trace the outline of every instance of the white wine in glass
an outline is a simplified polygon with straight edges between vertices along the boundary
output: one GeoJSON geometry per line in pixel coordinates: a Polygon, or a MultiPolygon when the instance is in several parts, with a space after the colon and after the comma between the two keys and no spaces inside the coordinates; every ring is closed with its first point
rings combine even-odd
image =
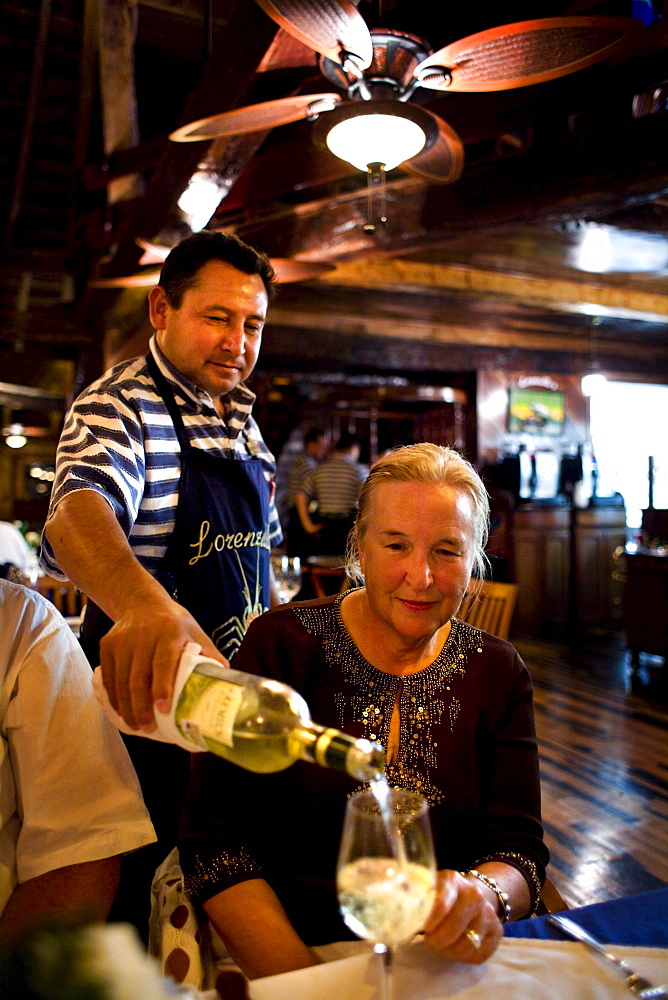
{"type": "Polygon", "coordinates": [[[433,904],[436,881],[436,864],[427,803],[419,793],[404,789],[389,788],[384,781],[374,783],[374,791],[365,791],[351,797],[347,804],[337,868],[337,885],[339,905],[345,923],[357,936],[370,941],[383,957],[383,988],[386,999],[392,997],[392,951],[398,945],[409,942],[425,923],[433,904]]]}
{"type": "Polygon", "coordinates": [[[280,598],[283,603],[291,601],[297,594],[301,588],[302,572],[300,558],[283,555],[272,556],[272,565],[274,577],[280,598]]]}

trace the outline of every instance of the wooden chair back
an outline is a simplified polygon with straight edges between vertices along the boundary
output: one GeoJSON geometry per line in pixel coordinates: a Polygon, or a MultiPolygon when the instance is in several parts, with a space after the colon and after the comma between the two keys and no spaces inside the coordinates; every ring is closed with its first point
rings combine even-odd
{"type": "Polygon", "coordinates": [[[649,541],[656,539],[663,544],[668,540],[668,509],[663,509],[649,508],[642,511],[642,530],[648,537],[649,541]]]}
{"type": "Polygon", "coordinates": [[[315,597],[318,598],[342,593],[349,589],[349,581],[344,568],[327,567],[309,564],[307,569],[315,597]]]}
{"type": "Polygon", "coordinates": [[[518,584],[484,581],[480,587],[474,582],[465,596],[457,616],[468,623],[500,638],[508,639],[512,617],[517,599],[518,584]]]}
{"type": "Polygon", "coordinates": [[[41,575],[35,583],[35,589],[55,605],[64,617],[73,617],[80,616],[86,601],[85,595],[78,591],[71,582],[58,580],[47,575],[41,575]]]}

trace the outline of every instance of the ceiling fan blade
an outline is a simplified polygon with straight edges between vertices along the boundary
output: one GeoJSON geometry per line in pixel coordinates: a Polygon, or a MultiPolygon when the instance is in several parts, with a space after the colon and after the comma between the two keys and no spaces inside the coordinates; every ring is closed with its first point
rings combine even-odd
{"type": "Polygon", "coordinates": [[[160,269],[153,269],[134,274],[121,276],[93,279],[88,282],[88,286],[92,288],[99,288],[112,289],[127,288],[150,287],[157,285],[160,273],[160,269]]]}
{"type": "Polygon", "coordinates": [[[506,90],[540,83],[570,74],[607,58],[638,40],[644,29],[640,21],[631,18],[599,16],[574,16],[531,20],[488,29],[455,42],[432,54],[415,68],[414,74],[420,81],[420,86],[435,90],[477,92],[506,90]],[[439,74],[437,67],[444,67],[448,72],[439,74]]]}
{"type": "Polygon", "coordinates": [[[314,116],[321,112],[330,110],[342,100],[341,96],[334,93],[321,93],[282,98],[236,109],[193,122],[179,128],[169,135],[170,140],[177,142],[187,142],[216,139],[221,137],[271,129],[277,126],[314,116]]]}
{"type": "Polygon", "coordinates": [[[458,180],[462,173],[464,164],[464,148],[462,140],[455,130],[447,122],[431,112],[427,112],[436,120],[439,131],[438,137],[432,146],[401,164],[401,168],[414,176],[428,180],[433,183],[447,184],[458,180]]]}
{"type": "Polygon", "coordinates": [[[171,249],[171,247],[161,244],[153,243],[147,240],[137,237],[134,242],[145,252],[139,261],[139,265],[158,264],[165,260],[171,249]]]}
{"type": "Polygon", "coordinates": [[[326,57],[338,63],[342,49],[355,55],[360,69],[366,69],[372,62],[373,48],[369,31],[366,23],[350,0],[256,0],[262,9],[280,26],[300,41],[326,57]]]}
{"type": "MultiPolygon", "coordinates": [[[[320,261],[305,261],[289,258],[270,258],[270,262],[275,272],[277,283],[281,284],[297,282],[314,278],[335,269],[335,265],[320,261]]],[[[89,287],[111,289],[147,287],[153,287],[159,282],[160,268],[129,275],[94,279],[89,282],[89,287]]],[[[170,250],[166,247],[160,247],[160,255],[164,249],[165,258],[170,250]]],[[[142,245],[153,246],[150,244],[142,241],[142,245]]]]}
{"type": "Polygon", "coordinates": [[[336,269],[335,265],[321,261],[310,261],[288,258],[269,258],[276,275],[276,279],[279,284],[290,283],[314,278],[336,269]]]}

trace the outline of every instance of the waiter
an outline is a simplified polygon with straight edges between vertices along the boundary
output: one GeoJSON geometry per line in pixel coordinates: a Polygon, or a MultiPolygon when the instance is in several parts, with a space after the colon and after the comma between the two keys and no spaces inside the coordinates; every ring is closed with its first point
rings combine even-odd
{"type": "MultiPolygon", "coordinates": [[[[43,539],[42,564],[47,574],[69,578],[89,599],[82,632],[82,645],[93,667],[99,662],[111,702],[131,727],[149,732],[155,728],[154,710],[169,711],[176,665],[187,642],[198,642],[204,653],[226,664],[235,653],[250,620],[280,602],[270,580],[270,548],[281,541],[280,523],[272,500],[276,465],[251,414],[255,395],[243,384],[256,364],[275,276],[268,259],[231,234],[203,231],[181,242],[166,258],[158,284],[149,294],[149,316],[155,332],[146,355],[115,366],[77,398],[68,415],[58,449],[55,483],[43,539]]],[[[174,843],[178,811],[187,776],[188,755],[176,748],[130,736],[128,744],[158,836],[163,858],[174,843]]]]}

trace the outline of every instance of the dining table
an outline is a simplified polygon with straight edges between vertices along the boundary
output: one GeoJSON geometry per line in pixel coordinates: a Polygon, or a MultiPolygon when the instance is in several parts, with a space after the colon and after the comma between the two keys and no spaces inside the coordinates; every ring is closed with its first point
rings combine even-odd
{"type": "MultiPolygon", "coordinates": [[[[449,961],[431,951],[420,939],[397,950],[394,964],[391,1000],[620,1000],[632,996],[619,969],[583,944],[566,938],[542,916],[507,924],[500,946],[488,961],[478,966],[449,961]]],[[[661,888],[626,898],[610,900],[568,910],[568,916],[613,949],[616,955],[657,986],[668,984],[668,887],[661,888]]],[[[388,1000],[382,986],[381,959],[366,942],[340,942],[319,949],[323,965],[255,980],[249,984],[250,1000],[388,1000]]]]}
{"type": "MultiPolygon", "coordinates": [[[[605,901],[568,910],[566,915],[578,923],[597,938],[608,944],[668,948],[668,886],[640,894],[605,901]]],[[[563,940],[563,935],[546,921],[548,916],[544,915],[507,924],[504,929],[505,938],[523,938],[563,940]]]]}

